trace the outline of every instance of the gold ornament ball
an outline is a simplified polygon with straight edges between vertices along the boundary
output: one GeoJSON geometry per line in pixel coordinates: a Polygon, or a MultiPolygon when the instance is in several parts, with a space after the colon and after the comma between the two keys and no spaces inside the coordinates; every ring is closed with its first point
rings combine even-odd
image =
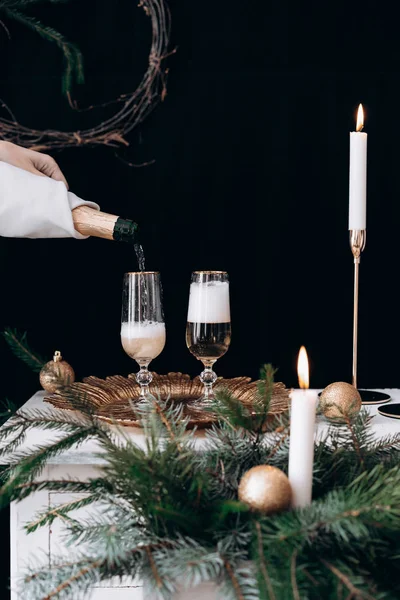
{"type": "Polygon", "coordinates": [[[241,479],[238,490],[238,496],[240,501],[248,505],[251,510],[269,514],[282,511],[288,508],[291,502],[292,492],[289,480],[285,474],[278,468],[266,465],[259,465],[248,470],[241,479]]]}
{"type": "Polygon", "coordinates": [[[328,419],[340,423],[344,423],[348,419],[356,417],[360,410],[362,405],[361,397],[357,389],[352,385],[345,382],[335,382],[326,387],[321,394],[319,403],[322,414],[328,419]]]}
{"type": "Polygon", "coordinates": [[[60,352],[56,351],[53,357],[53,360],[45,364],[41,370],[39,375],[40,383],[44,390],[53,393],[61,388],[74,382],[75,378],[75,374],[73,369],[67,362],[63,360],[60,352]]]}

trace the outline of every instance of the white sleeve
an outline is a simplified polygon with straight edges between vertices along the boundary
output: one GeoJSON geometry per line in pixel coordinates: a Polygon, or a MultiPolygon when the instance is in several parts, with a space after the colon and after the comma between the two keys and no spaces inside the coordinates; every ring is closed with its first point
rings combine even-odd
{"type": "Polygon", "coordinates": [[[47,177],[37,175],[0,161],[0,236],[8,237],[47,238],[61,238],[72,237],[78,239],[85,239],[89,236],[82,235],[74,229],[71,211],[78,206],[85,205],[99,210],[99,206],[95,203],[82,200],[72,193],[67,191],[65,184],[47,177]]]}

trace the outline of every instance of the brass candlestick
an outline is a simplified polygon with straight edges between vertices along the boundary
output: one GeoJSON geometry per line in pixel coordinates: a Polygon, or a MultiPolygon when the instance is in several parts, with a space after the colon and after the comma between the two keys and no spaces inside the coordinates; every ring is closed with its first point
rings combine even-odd
{"type": "Polygon", "coordinates": [[[358,337],[358,308],[359,286],[359,269],[361,254],[365,248],[366,242],[366,229],[361,230],[350,230],[350,245],[354,259],[354,298],[353,321],[353,354],[352,377],[352,384],[359,392],[363,404],[379,404],[387,402],[391,399],[389,395],[378,391],[358,389],[357,384],[357,359],[358,337]]]}
{"type": "Polygon", "coordinates": [[[352,384],[357,390],[357,358],[358,336],[358,307],[359,285],[359,269],[361,253],[364,249],[366,244],[366,229],[361,230],[350,230],[350,245],[354,259],[354,298],[353,321],[353,354],[352,377],[352,384]]]}

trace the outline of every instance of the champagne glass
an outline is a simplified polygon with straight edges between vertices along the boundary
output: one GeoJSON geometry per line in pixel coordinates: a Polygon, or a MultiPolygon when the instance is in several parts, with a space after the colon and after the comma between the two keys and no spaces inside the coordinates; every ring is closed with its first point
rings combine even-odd
{"type": "Polygon", "coordinates": [[[204,386],[203,396],[198,401],[205,403],[212,401],[214,397],[213,392],[213,385],[217,378],[216,374],[213,370],[213,366],[217,359],[224,355],[228,350],[231,339],[231,328],[228,273],[222,271],[194,271],[191,278],[186,334],[186,343],[189,350],[195,357],[203,363],[204,369],[200,375],[200,379],[204,386]]]}
{"type": "Polygon", "coordinates": [[[152,374],[148,369],[150,362],[158,356],[164,348],[166,336],[162,304],[162,296],[160,276],[158,272],[143,272],[125,273],[123,283],[122,308],[121,341],[124,351],[137,362],[140,368],[136,375],[136,380],[140,387],[139,400],[145,400],[149,392],[149,386],[153,378],[152,374]]]}

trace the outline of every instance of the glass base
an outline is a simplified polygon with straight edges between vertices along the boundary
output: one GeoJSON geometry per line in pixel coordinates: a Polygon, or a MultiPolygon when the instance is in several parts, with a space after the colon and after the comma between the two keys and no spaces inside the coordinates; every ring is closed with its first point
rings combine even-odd
{"type": "Polygon", "coordinates": [[[149,362],[139,361],[137,361],[141,369],[136,373],[135,379],[140,386],[140,393],[136,401],[141,404],[146,403],[150,394],[149,386],[153,379],[152,373],[148,370],[149,362]]]}
{"type": "Polygon", "coordinates": [[[217,374],[213,371],[212,367],[215,361],[211,361],[203,362],[204,368],[199,377],[204,386],[202,395],[198,399],[191,401],[191,406],[194,407],[203,408],[203,409],[213,405],[215,401],[215,397],[213,387],[213,385],[217,379],[217,374]]]}
{"type": "Polygon", "coordinates": [[[204,407],[213,405],[215,402],[216,398],[213,392],[212,392],[208,394],[203,394],[203,395],[196,399],[191,401],[191,405],[200,405],[204,406],[204,407]]]}

